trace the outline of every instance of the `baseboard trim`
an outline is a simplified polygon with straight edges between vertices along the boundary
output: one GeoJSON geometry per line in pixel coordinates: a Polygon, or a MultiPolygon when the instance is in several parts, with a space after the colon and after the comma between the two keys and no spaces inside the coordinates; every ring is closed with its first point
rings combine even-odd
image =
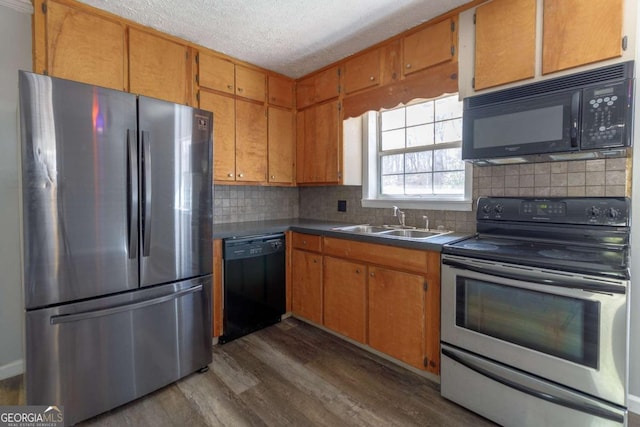
{"type": "Polygon", "coordinates": [[[628,397],[628,410],[636,414],[640,414],[640,397],[629,394],[628,397]]]}
{"type": "Polygon", "coordinates": [[[22,359],[20,359],[7,364],[0,367],[0,380],[2,380],[16,376],[22,374],[24,371],[24,363],[22,359]]]}

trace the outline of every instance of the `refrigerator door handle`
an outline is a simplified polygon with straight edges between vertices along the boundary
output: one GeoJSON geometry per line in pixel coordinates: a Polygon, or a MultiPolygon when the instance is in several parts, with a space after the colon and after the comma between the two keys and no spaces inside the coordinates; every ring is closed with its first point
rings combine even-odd
{"type": "Polygon", "coordinates": [[[139,201],[138,192],[138,184],[137,180],[138,174],[138,166],[137,143],[136,131],[127,129],[128,165],[128,176],[127,182],[128,200],[128,253],[129,259],[133,259],[137,257],[137,242],[138,206],[139,201]]]}
{"type": "Polygon", "coordinates": [[[142,140],[143,156],[142,160],[143,174],[143,204],[144,208],[142,225],[143,229],[143,256],[148,257],[150,253],[151,225],[151,203],[152,197],[151,156],[151,150],[149,142],[149,131],[142,131],[142,140]]]}
{"type": "Polygon", "coordinates": [[[190,288],[152,299],[135,302],[102,309],[71,314],[57,315],[50,317],[50,324],[53,325],[81,321],[111,315],[118,313],[139,309],[173,300],[189,294],[202,291],[204,285],[200,284],[190,288]]]}

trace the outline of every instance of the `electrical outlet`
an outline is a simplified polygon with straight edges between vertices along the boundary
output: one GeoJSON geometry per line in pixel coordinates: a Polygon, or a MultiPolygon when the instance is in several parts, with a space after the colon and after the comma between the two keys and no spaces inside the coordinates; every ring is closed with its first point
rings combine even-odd
{"type": "Polygon", "coordinates": [[[338,204],[337,208],[338,212],[346,212],[347,210],[347,204],[346,200],[338,200],[338,204]]]}

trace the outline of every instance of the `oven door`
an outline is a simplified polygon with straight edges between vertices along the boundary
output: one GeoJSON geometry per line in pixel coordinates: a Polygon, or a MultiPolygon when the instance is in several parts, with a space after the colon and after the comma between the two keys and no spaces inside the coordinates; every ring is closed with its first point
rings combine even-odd
{"type": "Polygon", "coordinates": [[[625,388],[627,373],[627,300],[626,296],[627,282],[481,260],[443,254],[442,269],[442,299],[441,338],[443,342],[620,405],[626,406],[625,388]]]}

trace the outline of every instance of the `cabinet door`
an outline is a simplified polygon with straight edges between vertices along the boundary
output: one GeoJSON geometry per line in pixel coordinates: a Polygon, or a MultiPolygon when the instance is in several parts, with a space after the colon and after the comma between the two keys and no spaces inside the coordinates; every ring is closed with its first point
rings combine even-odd
{"type": "Polygon", "coordinates": [[[330,257],[324,257],[323,287],[323,309],[325,326],[339,333],[362,343],[366,343],[366,303],[367,299],[366,286],[366,265],[330,257]]]}
{"type": "Polygon", "coordinates": [[[477,90],[517,81],[533,77],[535,72],[535,38],[536,16],[536,0],[495,0],[477,7],[476,13],[475,78],[475,89],[477,90]]]}
{"type": "Polygon", "coordinates": [[[267,179],[267,119],[264,105],[236,99],[236,130],[235,134],[236,148],[236,181],[265,182],[267,179]]]}
{"type": "Polygon", "coordinates": [[[623,18],[623,0],[545,0],[543,12],[543,46],[542,73],[545,74],[607,59],[621,56],[621,45],[623,18]]]}
{"type": "Polygon", "coordinates": [[[340,183],[340,130],[338,101],[331,102],[311,107],[302,112],[298,112],[297,125],[297,155],[298,169],[297,179],[298,183],[340,183]]]}
{"type": "Polygon", "coordinates": [[[275,76],[272,75],[268,77],[268,104],[289,108],[293,108],[293,97],[294,81],[283,77],[275,76]]]}
{"type": "Polygon", "coordinates": [[[269,107],[268,112],[268,181],[274,183],[293,183],[294,179],[293,175],[294,167],[294,124],[292,111],[269,107]]]}
{"type": "Polygon", "coordinates": [[[301,109],[311,105],[315,102],[315,82],[314,75],[303,80],[298,81],[296,84],[296,108],[301,109]]]}
{"type": "Polygon", "coordinates": [[[215,56],[203,51],[198,53],[199,77],[199,86],[231,94],[235,94],[235,67],[233,63],[224,59],[215,56]]]}
{"type": "Polygon", "coordinates": [[[264,101],[266,92],[266,75],[260,71],[237,65],[235,67],[236,95],[246,98],[258,101],[264,101]]]}
{"type": "Polygon", "coordinates": [[[47,46],[48,58],[47,71],[49,75],[119,90],[126,90],[124,61],[125,57],[125,29],[121,24],[50,1],[47,4],[46,26],[47,30],[47,46]]]}
{"type": "Polygon", "coordinates": [[[374,348],[420,369],[424,369],[425,351],[424,346],[425,310],[426,299],[424,287],[425,280],[423,276],[370,266],[368,281],[368,294],[369,298],[368,315],[368,323],[369,345],[374,348]]]}
{"type": "Polygon", "coordinates": [[[172,41],[129,27],[129,70],[130,92],[170,101],[181,104],[187,104],[187,47],[172,41]]]}
{"type": "Polygon", "coordinates": [[[322,324],[322,256],[318,254],[294,249],[292,253],[292,310],[294,314],[309,320],[318,324],[322,324]]]}
{"type": "Polygon", "coordinates": [[[236,173],[235,168],[236,147],[235,140],[235,101],[232,97],[201,91],[200,94],[200,108],[213,112],[214,116],[213,123],[214,171],[214,181],[234,181],[236,173]]]}
{"type": "Polygon", "coordinates": [[[451,19],[446,19],[405,37],[403,41],[404,65],[404,76],[443,62],[450,61],[453,57],[452,49],[453,45],[453,31],[451,19]]]}
{"type": "Polygon", "coordinates": [[[318,103],[330,99],[338,97],[340,90],[340,68],[336,66],[319,73],[315,75],[314,80],[315,91],[314,102],[318,103]]]}
{"type": "Polygon", "coordinates": [[[344,85],[346,94],[352,93],[362,89],[376,86],[380,84],[380,49],[376,49],[353,58],[347,61],[345,65],[344,85]]]}

